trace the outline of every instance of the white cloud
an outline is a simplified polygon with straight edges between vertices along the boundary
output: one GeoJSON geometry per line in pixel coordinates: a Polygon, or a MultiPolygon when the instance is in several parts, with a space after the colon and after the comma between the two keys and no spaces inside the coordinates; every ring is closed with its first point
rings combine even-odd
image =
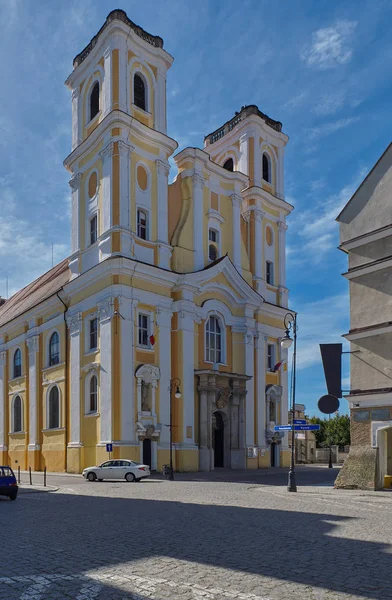
{"type": "Polygon", "coordinates": [[[307,92],[302,92],[291,98],[283,105],[283,109],[292,109],[296,108],[304,103],[304,101],[307,97],[308,96],[307,92]]]}
{"type": "Polygon", "coordinates": [[[308,135],[310,140],[316,139],[320,137],[324,137],[349,126],[359,121],[359,117],[349,117],[325,124],[308,130],[308,135]]]}
{"type": "Polygon", "coordinates": [[[349,62],[352,56],[352,48],[350,46],[357,23],[356,21],[340,20],[333,26],[319,29],[312,33],[312,43],[304,48],[301,53],[301,59],[308,65],[322,70],[336,67],[349,62]]]}
{"type": "Polygon", "coordinates": [[[344,92],[340,91],[335,91],[337,92],[323,94],[315,104],[313,110],[314,113],[319,116],[324,116],[336,113],[342,107],[344,102],[345,96],[344,92]]]}

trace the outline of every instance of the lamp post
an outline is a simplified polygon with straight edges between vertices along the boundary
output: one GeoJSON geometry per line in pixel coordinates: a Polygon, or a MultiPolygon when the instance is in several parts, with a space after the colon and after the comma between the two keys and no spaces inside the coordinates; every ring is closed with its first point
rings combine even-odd
{"type": "Polygon", "coordinates": [[[287,490],[290,492],[297,492],[295,476],[295,402],[296,380],[296,354],[297,332],[297,314],[288,312],[284,318],[284,324],[286,331],[285,335],[281,340],[281,346],[284,350],[290,348],[294,340],[293,354],[292,393],[292,417],[291,440],[291,460],[288,478],[288,483],[287,490]],[[290,334],[291,330],[293,334],[293,340],[290,335],[290,334]]]}
{"type": "Polygon", "coordinates": [[[328,468],[333,468],[332,459],[331,439],[331,432],[330,419],[331,415],[329,414],[328,426],[329,432],[329,461],[328,468]]]}
{"type": "Polygon", "coordinates": [[[173,438],[172,434],[173,426],[172,417],[173,419],[172,410],[172,400],[173,392],[175,389],[174,395],[177,399],[181,398],[181,393],[179,387],[182,381],[178,378],[174,378],[170,380],[170,388],[169,386],[170,394],[170,426],[169,424],[170,430],[170,461],[169,476],[169,480],[174,481],[173,456],[172,452],[173,448],[173,438]]]}

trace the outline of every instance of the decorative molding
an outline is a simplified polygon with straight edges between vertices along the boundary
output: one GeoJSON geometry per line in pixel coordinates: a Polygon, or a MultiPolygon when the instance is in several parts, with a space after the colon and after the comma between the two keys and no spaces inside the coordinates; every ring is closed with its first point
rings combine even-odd
{"type": "Polygon", "coordinates": [[[28,338],[27,338],[26,342],[28,349],[29,353],[34,353],[38,352],[39,348],[39,335],[35,335],[28,338]]]}
{"type": "Polygon", "coordinates": [[[98,316],[100,323],[102,323],[108,321],[112,318],[113,314],[113,307],[114,303],[112,298],[111,298],[98,304],[98,316]]]}
{"type": "Polygon", "coordinates": [[[238,207],[239,209],[242,205],[242,196],[236,193],[232,193],[230,197],[231,197],[233,207],[238,207]]]}
{"type": "Polygon", "coordinates": [[[197,189],[203,189],[205,182],[204,177],[196,173],[195,172],[192,176],[193,187],[197,189]]]}
{"type": "Polygon", "coordinates": [[[110,141],[103,150],[99,152],[99,155],[103,163],[112,158],[114,150],[114,142],[110,141]]]}
{"type": "MultiPolygon", "coordinates": [[[[120,155],[124,155],[130,158],[132,153],[135,149],[135,147],[130,144],[128,144],[122,140],[120,140],[116,143],[118,143],[118,151],[120,155]]],[[[101,151],[104,152],[105,150],[101,151]]]]}
{"type": "Polygon", "coordinates": [[[79,171],[78,173],[74,174],[72,178],[70,179],[69,184],[72,190],[74,191],[78,191],[80,187],[82,175],[79,171]]]}
{"type": "Polygon", "coordinates": [[[287,231],[288,227],[286,223],[282,221],[278,221],[278,225],[279,231],[287,231]]]}
{"type": "Polygon", "coordinates": [[[82,371],[88,374],[92,371],[97,372],[100,367],[100,363],[96,362],[92,362],[82,367],[82,371]]]}
{"type": "Polygon", "coordinates": [[[0,351],[0,367],[4,366],[6,364],[7,352],[5,351],[0,351]]]}
{"type": "Polygon", "coordinates": [[[79,312],[72,315],[70,315],[67,319],[67,325],[69,329],[70,333],[70,335],[76,335],[80,333],[82,325],[82,314],[83,313],[79,312]]]}
{"type": "Polygon", "coordinates": [[[163,175],[166,177],[168,177],[170,171],[170,167],[169,163],[165,162],[160,159],[156,159],[155,163],[158,176],[162,176],[163,175]]]}
{"type": "Polygon", "coordinates": [[[151,383],[160,379],[160,370],[157,366],[149,364],[144,364],[139,366],[135,372],[135,376],[138,380],[138,384],[142,380],[147,383],[151,383]]]}

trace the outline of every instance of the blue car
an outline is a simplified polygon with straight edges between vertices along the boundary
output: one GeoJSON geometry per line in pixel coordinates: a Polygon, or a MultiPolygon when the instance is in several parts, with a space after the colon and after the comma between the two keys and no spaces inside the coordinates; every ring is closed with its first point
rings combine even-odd
{"type": "Polygon", "coordinates": [[[18,491],[18,487],[16,478],[13,471],[11,467],[7,466],[0,466],[0,495],[7,496],[12,500],[16,500],[18,491]]]}

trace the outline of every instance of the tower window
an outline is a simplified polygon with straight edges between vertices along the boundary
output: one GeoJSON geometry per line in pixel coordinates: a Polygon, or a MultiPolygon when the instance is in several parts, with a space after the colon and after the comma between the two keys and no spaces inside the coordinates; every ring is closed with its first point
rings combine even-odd
{"type": "MultiPolygon", "coordinates": [[[[273,344],[268,344],[267,347],[267,367],[269,371],[273,370],[275,366],[275,345],[273,344]]],[[[269,419],[272,420],[274,419],[269,419]]]]}
{"type": "Polygon", "coordinates": [[[270,158],[267,153],[263,153],[262,162],[262,166],[263,180],[269,183],[271,183],[271,163],[270,158]]]}
{"type": "Polygon", "coordinates": [[[89,321],[89,350],[93,350],[97,349],[98,345],[98,319],[95,317],[89,321]]]}
{"type": "Polygon", "coordinates": [[[139,74],[135,74],[134,79],[134,104],[139,108],[145,111],[146,109],[146,87],[143,79],[139,74]]]}
{"type": "Polygon", "coordinates": [[[97,240],[97,224],[98,226],[97,219],[97,215],[95,215],[91,218],[90,223],[90,245],[94,244],[97,240]]]}
{"type": "Polygon", "coordinates": [[[150,320],[149,315],[143,314],[138,314],[138,346],[149,347],[149,338],[150,320]]]}
{"type": "Polygon", "coordinates": [[[271,285],[274,285],[274,274],[273,263],[270,261],[266,261],[266,282],[271,285]]]}
{"type": "Polygon", "coordinates": [[[20,396],[16,396],[13,403],[13,433],[22,432],[22,401],[20,396]]]}
{"type": "Polygon", "coordinates": [[[218,318],[214,316],[210,316],[206,324],[206,361],[214,363],[222,363],[222,336],[221,327],[218,318]]]}
{"type": "Polygon", "coordinates": [[[100,90],[98,81],[96,82],[93,87],[90,96],[90,121],[98,114],[99,110],[99,94],[100,90]]]}
{"type": "Polygon", "coordinates": [[[223,165],[223,168],[229,171],[233,171],[234,169],[234,165],[233,160],[232,158],[228,158],[223,165]]]}
{"type": "Polygon", "coordinates": [[[60,356],[59,343],[59,334],[55,331],[50,338],[49,347],[49,366],[51,366],[55,365],[59,363],[60,356]]]}
{"type": "Polygon", "coordinates": [[[219,231],[211,228],[209,230],[209,247],[208,251],[209,259],[210,261],[214,261],[217,260],[219,253],[219,231]]]}
{"type": "Polygon", "coordinates": [[[148,217],[146,212],[142,210],[138,209],[137,214],[137,236],[142,239],[147,240],[148,238],[148,217]]]}
{"type": "Polygon", "coordinates": [[[19,348],[15,351],[13,362],[13,376],[14,378],[22,376],[21,375],[22,370],[21,363],[21,352],[19,348]]]}

